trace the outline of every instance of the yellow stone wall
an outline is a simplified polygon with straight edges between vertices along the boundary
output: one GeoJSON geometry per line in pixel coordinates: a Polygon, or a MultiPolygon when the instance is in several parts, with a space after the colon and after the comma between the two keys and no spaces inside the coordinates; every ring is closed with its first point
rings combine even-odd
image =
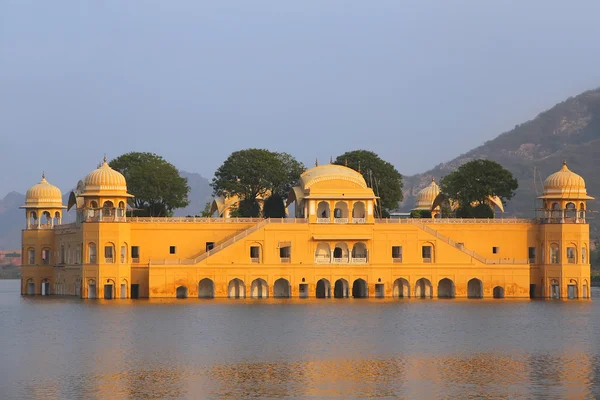
{"type": "Polygon", "coordinates": [[[139,297],[175,297],[179,286],[186,286],[188,297],[197,297],[199,281],[206,278],[214,281],[214,297],[227,297],[229,282],[236,278],[244,282],[246,297],[252,295],[252,281],[261,278],[268,284],[268,296],[275,296],[274,282],[282,277],[289,282],[291,297],[300,297],[300,284],[306,285],[308,297],[315,297],[317,281],[323,278],[329,280],[332,297],[335,280],[345,279],[351,289],[354,281],[360,278],[367,282],[369,297],[395,295],[394,282],[401,278],[408,282],[411,297],[415,297],[417,280],[425,277],[432,285],[426,294],[437,297],[439,280],[449,278],[454,284],[456,297],[467,297],[468,283],[473,277],[482,281],[484,297],[492,297],[495,286],[503,287],[505,297],[529,297],[530,284],[535,284],[535,296],[550,297],[552,280],[559,282],[561,297],[568,297],[568,284],[576,284],[578,297],[590,292],[589,229],[588,224],[541,224],[523,220],[379,220],[375,223],[357,224],[317,224],[291,218],[258,222],[188,222],[184,219],[164,219],[132,222],[101,222],[64,225],[51,229],[23,230],[23,294],[27,294],[27,282],[35,282],[35,294],[41,294],[41,282],[48,279],[52,294],[78,295],[87,299],[90,282],[96,284],[96,297],[103,298],[105,284],[113,285],[113,298],[130,297],[131,284],[139,285],[139,297]],[[315,252],[319,243],[328,243],[332,252],[337,243],[346,243],[350,251],[358,241],[366,245],[368,257],[367,263],[315,263],[315,252]],[[205,252],[206,242],[220,242],[237,235],[236,241],[197,263],[191,260],[205,252]],[[72,251],[82,245],[81,264],[73,254],[64,264],[61,258],[61,245],[72,251]],[[53,256],[49,265],[42,265],[40,253],[43,247],[51,247],[53,256]],[[290,262],[281,262],[279,245],[291,244],[290,262]],[[422,251],[424,244],[433,247],[432,263],[423,262],[422,251]],[[551,263],[549,245],[556,245],[560,250],[558,264],[551,263]],[[402,246],[402,263],[392,260],[392,246],[402,246]],[[103,248],[114,245],[113,262],[106,262],[103,248]],[[36,265],[28,265],[27,248],[36,249],[36,265]],[[577,248],[576,262],[571,264],[567,258],[567,247],[577,248]],[[252,246],[258,246],[260,250],[259,262],[253,262],[249,254],[252,246]],[[139,246],[140,260],[135,264],[131,258],[131,246],[139,246]],[[89,243],[96,243],[96,262],[92,263],[89,258],[89,243]],[[536,247],[536,260],[530,264],[528,257],[528,247],[536,247]],[[121,258],[121,246],[127,249],[125,260],[121,258]],[[176,254],[169,254],[169,246],[176,246],[176,254]],[[581,253],[586,248],[585,259],[581,253]]]}

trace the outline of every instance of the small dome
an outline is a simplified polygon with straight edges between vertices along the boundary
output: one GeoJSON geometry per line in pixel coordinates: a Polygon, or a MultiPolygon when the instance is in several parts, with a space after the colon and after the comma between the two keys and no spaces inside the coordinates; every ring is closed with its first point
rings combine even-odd
{"type": "Polygon", "coordinates": [[[299,182],[299,186],[305,190],[309,188],[313,184],[321,181],[338,179],[350,181],[362,188],[368,188],[364,178],[361,173],[348,167],[334,164],[325,164],[327,165],[317,166],[310,169],[301,174],[299,182]]]}
{"type": "Polygon", "coordinates": [[[585,182],[583,178],[577,174],[569,170],[565,160],[561,169],[557,172],[549,176],[544,182],[543,188],[544,190],[544,196],[555,196],[564,197],[587,196],[585,182]]]}
{"type": "Polygon", "coordinates": [[[100,167],[88,174],[84,180],[85,192],[97,192],[101,191],[116,192],[121,192],[126,193],[127,191],[126,179],[123,175],[109,166],[105,156],[103,163],[100,167]]]}
{"type": "Polygon", "coordinates": [[[38,206],[49,207],[62,207],[62,193],[57,187],[48,183],[43,173],[42,180],[37,184],[28,189],[26,193],[26,206],[30,206],[34,207],[38,206]]]}
{"type": "Polygon", "coordinates": [[[432,183],[421,190],[417,193],[416,200],[416,209],[431,210],[432,205],[434,201],[440,193],[440,188],[432,177],[432,183]]]}

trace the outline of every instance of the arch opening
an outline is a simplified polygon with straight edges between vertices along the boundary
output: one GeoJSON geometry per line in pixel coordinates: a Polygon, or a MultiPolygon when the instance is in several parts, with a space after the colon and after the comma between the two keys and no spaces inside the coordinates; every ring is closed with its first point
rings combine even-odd
{"type": "Polygon", "coordinates": [[[349,250],[347,244],[343,242],[341,242],[336,244],[334,250],[333,255],[333,259],[334,263],[347,263],[349,258],[349,250]]]}
{"type": "Polygon", "coordinates": [[[431,298],[432,296],[432,285],[428,278],[421,278],[415,282],[415,297],[418,298],[431,298]]]}
{"type": "Polygon", "coordinates": [[[279,278],[274,282],[273,291],[273,297],[276,298],[290,298],[291,291],[291,287],[289,282],[288,280],[283,278],[279,278]]]}
{"type": "Polygon", "coordinates": [[[443,278],[445,279],[440,280],[438,284],[438,298],[455,298],[455,285],[454,283],[451,279],[447,278],[443,278]]]}
{"type": "Polygon", "coordinates": [[[367,283],[364,279],[358,278],[360,279],[356,279],[353,283],[352,292],[352,297],[355,298],[368,298],[368,287],[367,283]]]}
{"type": "Polygon", "coordinates": [[[353,245],[352,252],[352,260],[353,262],[362,263],[367,262],[367,248],[365,243],[361,242],[358,242],[353,245]]]}
{"type": "Polygon", "coordinates": [[[493,288],[493,298],[500,299],[505,297],[505,295],[504,288],[501,286],[497,286],[493,288]]]}
{"type": "Polygon", "coordinates": [[[399,278],[394,281],[393,288],[393,297],[402,298],[409,298],[410,296],[410,288],[408,280],[407,280],[403,278],[399,278]]]}
{"type": "Polygon", "coordinates": [[[331,261],[331,253],[330,248],[328,243],[324,242],[319,242],[315,251],[315,263],[317,264],[321,264],[330,263],[331,261]]]}
{"type": "Polygon", "coordinates": [[[176,298],[183,299],[187,298],[188,296],[188,288],[184,286],[178,286],[176,289],[176,298]]]}
{"type": "Polygon", "coordinates": [[[318,203],[317,210],[317,222],[322,223],[328,223],[330,220],[330,208],[329,203],[325,201],[322,201],[318,203]]]}
{"type": "Polygon", "coordinates": [[[336,280],[334,287],[334,298],[348,298],[349,296],[349,285],[347,281],[345,279],[341,278],[341,279],[336,280]]]}
{"type": "Polygon", "coordinates": [[[476,299],[477,298],[483,298],[483,286],[482,281],[476,278],[474,278],[468,281],[467,289],[467,292],[468,298],[476,299]]]}
{"type": "Polygon", "coordinates": [[[255,299],[269,298],[268,297],[268,287],[267,283],[264,279],[258,278],[253,281],[252,280],[251,289],[251,297],[255,299]]]}
{"type": "Polygon", "coordinates": [[[330,283],[327,279],[323,278],[317,282],[316,289],[316,297],[319,298],[330,298],[331,296],[331,290],[330,283]]]}
{"type": "Polygon", "coordinates": [[[340,201],[335,204],[334,213],[334,222],[339,223],[347,223],[348,221],[348,206],[346,202],[340,201]]]}
{"type": "Polygon", "coordinates": [[[357,223],[363,223],[365,222],[366,214],[366,208],[364,202],[360,201],[358,201],[353,204],[352,216],[353,220],[352,222],[357,223]]]}
{"type": "Polygon", "coordinates": [[[228,297],[237,299],[241,298],[245,298],[245,285],[243,281],[237,278],[233,278],[229,283],[228,288],[228,297]]]}
{"type": "Polygon", "coordinates": [[[203,278],[205,279],[200,280],[198,286],[198,297],[201,298],[214,298],[214,283],[211,279],[207,278],[203,278]]]}

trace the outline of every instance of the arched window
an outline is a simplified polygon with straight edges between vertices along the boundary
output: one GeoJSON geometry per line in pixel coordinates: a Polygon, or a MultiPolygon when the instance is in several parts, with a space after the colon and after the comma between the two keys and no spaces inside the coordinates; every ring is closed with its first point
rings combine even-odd
{"type": "Polygon", "coordinates": [[[62,223],[62,219],[61,214],[59,211],[56,211],[54,217],[54,225],[60,225],[62,223]]]}
{"type": "Polygon", "coordinates": [[[568,222],[575,222],[577,218],[577,209],[575,204],[571,202],[570,202],[566,204],[565,217],[566,218],[568,222]]]}
{"type": "Polygon", "coordinates": [[[551,214],[552,218],[557,219],[561,219],[562,215],[562,212],[560,208],[560,204],[558,203],[553,203],[552,205],[552,209],[551,214]]]}
{"type": "Polygon", "coordinates": [[[325,201],[321,201],[323,202],[318,203],[317,212],[317,222],[326,223],[328,223],[330,218],[330,210],[329,203],[325,201]]]}
{"type": "Polygon", "coordinates": [[[35,263],[35,252],[34,248],[29,248],[27,253],[28,255],[28,256],[27,260],[29,265],[34,265],[35,263]]]}
{"type": "Polygon", "coordinates": [[[582,260],[582,264],[587,264],[587,248],[585,245],[581,250],[582,260]]]}
{"type": "Polygon", "coordinates": [[[51,251],[50,248],[43,248],[42,251],[42,264],[47,265],[51,264],[50,263],[50,255],[51,251]]]}
{"type": "Polygon", "coordinates": [[[365,244],[361,242],[357,242],[359,243],[355,243],[352,249],[352,261],[361,263],[363,262],[367,262],[367,248],[365,244]]]}
{"type": "Polygon", "coordinates": [[[550,245],[550,263],[553,264],[558,264],[560,261],[560,256],[559,258],[560,250],[558,244],[554,243],[550,245]]]}
{"type": "Polygon", "coordinates": [[[69,244],[67,247],[67,264],[71,264],[72,260],[72,257],[71,248],[69,244]]]}
{"type": "Polygon", "coordinates": [[[365,223],[366,215],[366,210],[364,202],[358,201],[353,204],[352,217],[353,218],[352,222],[355,223],[365,223]]]}
{"type": "Polygon", "coordinates": [[[103,204],[103,208],[102,212],[103,217],[109,217],[114,215],[114,205],[112,201],[105,201],[103,204]]]}
{"type": "Polygon", "coordinates": [[[577,263],[577,257],[576,250],[577,248],[575,244],[569,244],[566,250],[567,256],[567,261],[569,264],[573,264],[577,263]]]}
{"type": "Polygon", "coordinates": [[[122,263],[126,263],[127,261],[127,245],[125,242],[121,247],[120,262],[122,263]]]}
{"type": "Polygon", "coordinates": [[[348,206],[346,202],[340,201],[335,204],[334,212],[334,216],[335,222],[340,223],[347,223],[348,221],[348,206]]]}
{"type": "Polygon", "coordinates": [[[96,256],[96,247],[95,243],[91,242],[92,243],[88,243],[88,263],[92,264],[96,264],[97,261],[96,256]]]}
{"type": "Polygon", "coordinates": [[[52,225],[52,217],[50,213],[51,212],[45,211],[42,214],[41,225],[44,226],[48,226],[52,225]]]}
{"type": "Polygon", "coordinates": [[[30,228],[37,228],[37,224],[38,220],[37,218],[37,214],[35,211],[31,211],[29,214],[29,220],[28,218],[30,228]]]}
{"type": "Polygon", "coordinates": [[[422,255],[422,259],[423,263],[433,263],[435,258],[434,247],[432,243],[426,243],[422,245],[421,249],[422,255]]]}
{"type": "Polygon", "coordinates": [[[124,217],[125,215],[126,210],[125,203],[122,201],[120,201],[118,206],[117,215],[119,217],[124,217]]]}
{"type": "Polygon", "coordinates": [[[104,247],[104,253],[105,263],[114,263],[115,261],[115,251],[114,244],[110,243],[106,243],[104,247]]]}
{"type": "Polygon", "coordinates": [[[315,251],[315,263],[318,264],[323,264],[330,263],[331,261],[331,253],[330,248],[328,243],[324,242],[320,242],[317,246],[317,247],[315,251]]]}

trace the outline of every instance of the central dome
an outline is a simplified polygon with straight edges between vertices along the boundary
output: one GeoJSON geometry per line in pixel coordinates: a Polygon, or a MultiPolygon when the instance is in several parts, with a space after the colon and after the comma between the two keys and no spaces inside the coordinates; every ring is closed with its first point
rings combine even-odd
{"type": "Polygon", "coordinates": [[[328,165],[317,166],[305,171],[300,177],[299,186],[305,190],[309,188],[315,183],[326,180],[340,179],[353,182],[363,188],[368,188],[365,180],[361,173],[354,170],[348,167],[334,164],[326,164],[328,165]]]}
{"type": "Polygon", "coordinates": [[[85,192],[97,192],[104,191],[111,192],[126,193],[127,191],[126,179],[123,175],[109,166],[105,156],[103,163],[100,167],[88,174],[84,180],[85,192]]]}
{"type": "Polygon", "coordinates": [[[561,197],[568,196],[585,196],[587,195],[585,182],[583,178],[577,174],[569,170],[565,161],[564,160],[563,165],[559,171],[547,177],[543,184],[544,192],[544,196],[560,195],[561,197]]]}

